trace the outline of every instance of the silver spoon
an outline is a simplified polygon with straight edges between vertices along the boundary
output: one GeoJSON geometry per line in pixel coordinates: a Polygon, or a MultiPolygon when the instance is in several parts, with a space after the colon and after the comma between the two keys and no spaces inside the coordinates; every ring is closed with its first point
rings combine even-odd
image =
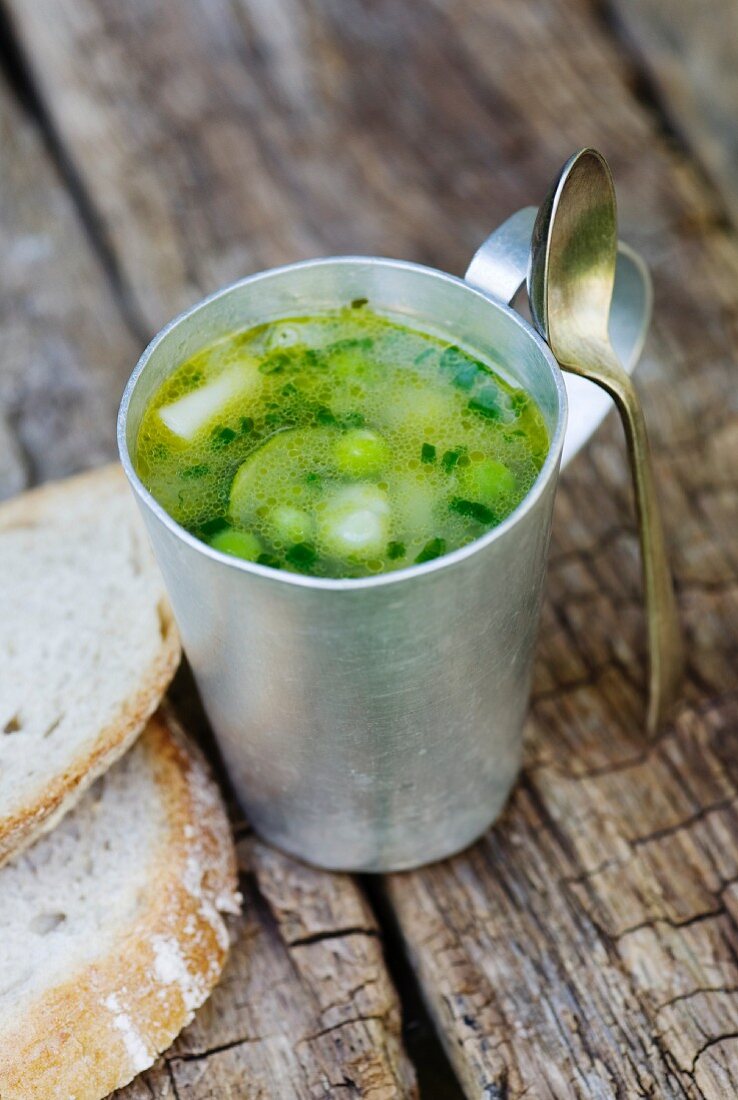
{"type": "Polygon", "coordinates": [[[683,672],[683,647],[643,411],[633,383],[617,358],[608,336],[608,321],[615,276],[617,249],[617,223],[615,193],[610,170],[603,156],[593,149],[583,149],[566,162],[539,210],[533,232],[529,284],[531,310],[535,324],[562,368],[598,384],[613,397],[622,419],[628,445],[638,518],[649,642],[649,698],[647,724],[651,733],[661,725],[678,698],[683,672]]]}

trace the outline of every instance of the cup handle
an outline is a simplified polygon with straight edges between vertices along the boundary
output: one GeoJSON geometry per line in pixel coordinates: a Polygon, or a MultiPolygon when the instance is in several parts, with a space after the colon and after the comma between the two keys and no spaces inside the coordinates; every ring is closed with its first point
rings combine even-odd
{"type": "MultiPolygon", "coordinates": [[[[502,304],[509,305],[527,278],[530,256],[530,242],[537,211],[536,207],[526,207],[515,213],[490,234],[474,255],[465,275],[465,280],[502,304]]],[[[632,373],[641,355],[650,324],[653,299],[652,281],[645,263],[638,253],[625,243],[619,241],[615,281],[609,323],[609,333],[614,350],[628,373],[632,373]]],[[[612,406],[612,400],[598,385],[564,371],[569,407],[568,424],[562,458],[562,467],[570,460],[592,435],[612,406]]]]}

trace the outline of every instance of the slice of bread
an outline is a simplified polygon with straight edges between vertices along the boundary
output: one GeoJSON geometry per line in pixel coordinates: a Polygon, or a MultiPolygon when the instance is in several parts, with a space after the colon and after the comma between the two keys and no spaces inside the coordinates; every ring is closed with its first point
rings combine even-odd
{"type": "Polygon", "coordinates": [[[102,774],[132,743],[158,704],[179,663],[180,647],[163,586],[131,493],[119,466],[112,466],[34,490],[0,506],[0,863],[54,825],[98,775],[102,774]]]}
{"type": "Polygon", "coordinates": [[[98,1100],[148,1068],[188,1022],[216,984],[230,941],[222,913],[238,913],[235,855],[228,823],[217,791],[198,753],[189,746],[170,717],[156,714],[135,747],[94,785],[56,828],[0,871],[0,1095],[5,1100],[98,1100]]]}

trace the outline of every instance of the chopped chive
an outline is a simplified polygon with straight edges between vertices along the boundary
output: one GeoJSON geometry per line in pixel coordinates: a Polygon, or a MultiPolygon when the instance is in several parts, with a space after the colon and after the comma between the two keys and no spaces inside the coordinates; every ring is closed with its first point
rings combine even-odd
{"type": "Polygon", "coordinates": [[[465,499],[455,498],[449,503],[449,509],[460,515],[474,519],[481,523],[489,524],[495,520],[495,513],[483,504],[465,499]]]}
{"type": "Polygon", "coordinates": [[[351,412],[344,417],[342,421],[343,425],[350,428],[357,427],[364,427],[366,422],[365,418],[360,412],[351,412]]]}
{"type": "Polygon", "coordinates": [[[446,451],[442,457],[441,463],[445,472],[450,473],[453,468],[458,464],[459,460],[464,452],[464,448],[457,448],[452,450],[446,451]]]}
{"type": "Polygon", "coordinates": [[[353,338],[346,338],[335,342],[328,346],[327,351],[331,354],[347,350],[370,350],[373,346],[374,342],[371,337],[355,337],[353,338]]]}
{"type": "Polygon", "coordinates": [[[248,434],[254,429],[254,420],[250,417],[241,417],[239,424],[241,434],[244,435],[248,434]]]}
{"type": "Polygon", "coordinates": [[[151,447],[151,457],[160,460],[168,458],[170,454],[169,446],[161,442],[154,442],[151,447]]]}
{"type": "Polygon", "coordinates": [[[317,553],[314,547],[307,543],[297,543],[289,548],[285,555],[286,560],[291,564],[300,567],[304,567],[312,565],[315,561],[317,557],[317,553]]]}
{"type": "Polygon", "coordinates": [[[468,402],[468,408],[478,413],[486,418],[497,421],[501,419],[503,414],[500,401],[500,392],[498,388],[491,384],[487,384],[468,402]]]}
{"type": "Polygon", "coordinates": [[[350,304],[352,309],[356,309],[364,307],[368,304],[368,298],[364,297],[360,297],[352,300],[350,304]]]}
{"type": "Polygon", "coordinates": [[[200,525],[198,533],[204,537],[210,537],[225,529],[229,526],[227,519],[223,515],[207,521],[200,525]]]}
{"type": "Polygon", "coordinates": [[[426,359],[434,354],[435,350],[434,348],[427,348],[416,356],[413,361],[415,365],[417,365],[425,361],[426,359]]]}
{"type": "Polygon", "coordinates": [[[261,373],[268,374],[275,373],[284,370],[290,363],[290,356],[284,351],[278,350],[271,353],[260,363],[258,368],[261,373]]]}
{"type": "Polygon", "coordinates": [[[216,427],[211,434],[211,448],[217,450],[229,445],[237,436],[237,432],[230,428],[222,425],[216,427]]]}
{"type": "Polygon", "coordinates": [[[294,395],[298,393],[298,389],[292,382],[288,382],[281,390],[281,394],[286,397],[294,395]]]}
{"type": "Polygon", "coordinates": [[[278,557],[266,552],[259,555],[256,560],[256,563],[278,569],[280,568],[280,563],[278,557]]]}
{"type": "Polygon", "coordinates": [[[421,450],[421,462],[428,464],[436,462],[436,448],[433,444],[423,443],[421,450]]]}
{"type": "Polygon", "coordinates": [[[427,562],[434,559],[444,554],[446,550],[446,539],[436,537],[428,541],[424,547],[416,557],[414,562],[419,563],[427,562]]]}
{"type": "Polygon", "coordinates": [[[307,367],[321,367],[325,365],[325,360],[317,350],[309,348],[303,352],[303,365],[307,367]]]}
{"type": "Polygon", "coordinates": [[[182,477],[186,479],[198,479],[206,475],[209,471],[209,466],[205,464],[197,464],[199,465],[194,465],[182,471],[182,477]]]}
{"type": "Polygon", "coordinates": [[[319,474],[318,474],[313,471],[306,473],[305,479],[305,483],[320,486],[322,483],[322,479],[319,474]]]}
{"type": "Polygon", "coordinates": [[[457,345],[450,345],[443,350],[440,359],[440,365],[444,370],[455,369],[469,359],[457,345]]]}
{"type": "Polygon", "coordinates": [[[337,424],[336,418],[332,411],[327,406],[321,406],[316,410],[315,417],[316,421],[321,424],[333,426],[337,424]]]}
{"type": "Polygon", "coordinates": [[[406,548],[405,544],[399,541],[391,541],[387,547],[387,557],[391,560],[397,560],[406,556],[406,548]]]}
{"type": "Polygon", "coordinates": [[[470,390],[473,386],[479,373],[479,367],[476,362],[469,362],[458,369],[454,376],[453,381],[456,386],[464,390],[470,390]]]}

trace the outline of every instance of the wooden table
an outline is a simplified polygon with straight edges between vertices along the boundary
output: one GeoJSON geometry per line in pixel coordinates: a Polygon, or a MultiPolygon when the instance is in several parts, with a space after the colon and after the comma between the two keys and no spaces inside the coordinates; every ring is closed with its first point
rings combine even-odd
{"type": "MultiPolygon", "coordinates": [[[[4,494],[112,457],[114,415],[122,386],[145,340],[176,311],[218,285],[265,266],[323,253],[364,252],[406,257],[459,273],[490,228],[519,205],[539,201],[551,174],[574,148],[593,142],[611,158],[621,201],[622,235],[645,253],[656,276],[656,321],[638,377],[649,420],[690,654],[684,705],[674,724],[650,742],[643,733],[644,628],[637,551],[623,440],[613,417],[567,471],[559,494],[524,773],[500,824],[471,850],[434,868],[370,881],[319,873],[277,854],[239,827],[245,912],[228,971],[208,1005],[155,1068],[119,1095],[129,1100],[324,1097],[531,1098],[724,1098],[738,1095],[738,695],[737,393],[738,259],[735,176],[715,137],[719,107],[736,69],[736,8],[722,2],[724,40],[704,7],[704,28],[675,1],[463,0],[4,0],[7,86],[0,86],[1,265],[0,486],[4,494]],[[704,89],[705,72],[713,74],[714,99],[704,89]]],[[[185,713],[188,684],[180,680],[176,691],[185,713]]]]}

